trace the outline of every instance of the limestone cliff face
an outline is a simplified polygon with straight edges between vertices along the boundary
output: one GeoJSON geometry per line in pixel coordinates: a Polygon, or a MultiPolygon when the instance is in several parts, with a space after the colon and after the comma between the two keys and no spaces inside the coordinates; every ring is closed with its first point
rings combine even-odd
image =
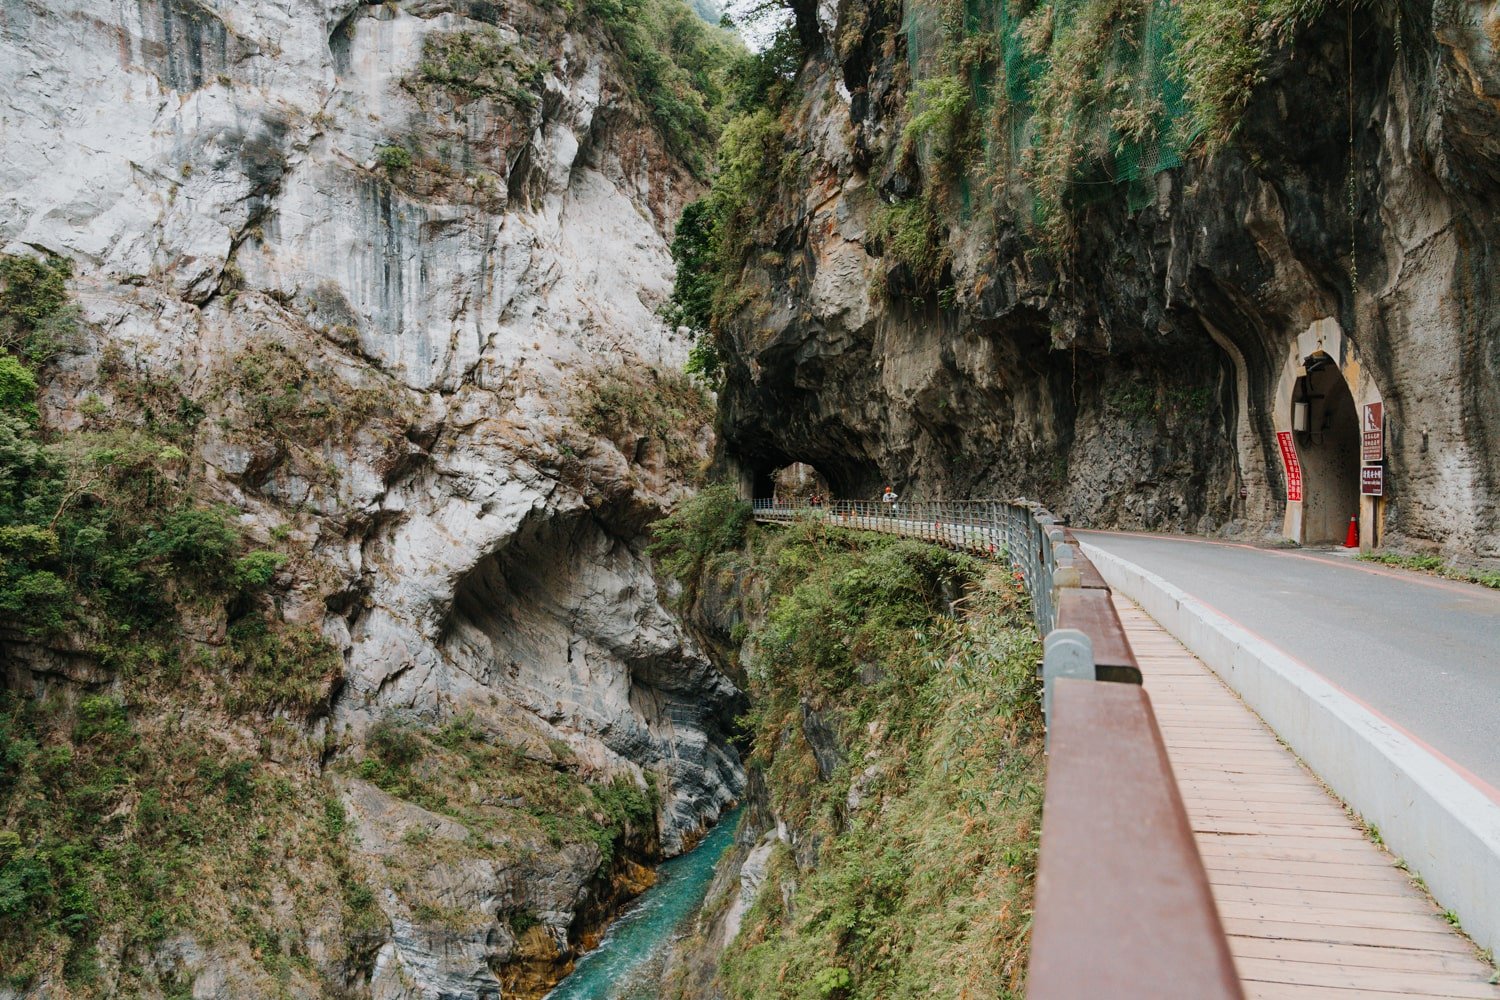
{"type": "MultiPolygon", "coordinates": [[[[744,278],[755,299],[731,326],[724,426],[728,450],[759,476],[795,459],[816,465],[843,495],[870,497],[885,480],[914,496],[1038,495],[1080,524],[1281,534],[1318,542],[1317,517],[1342,526],[1358,510],[1365,540],[1500,557],[1500,421],[1500,305],[1492,275],[1500,178],[1500,72],[1494,3],[1430,4],[1400,1],[1327,11],[1269,54],[1234,139],[1220,152],[1155,175],[1153,196],[1132,211],[1122,190],[1092,189],[1073,208],[1075,232],[1065,255],[1038,254],[1020,210],[1006,200],[971,210],[950,201],[941,241],[952,258],[944,296],[922,295],[874,234],[883,207],[919,188],[922,168],[899,150],[910,78],[903,12],[878,4],[803,5],[796,25],[812,53],[801,72],[787,141],[804,166],[795,185],[782,188],[744,278]],[[1303,366],[1321,351],[1340,369],[1356,403],[1384,401],[1386,490],[1382,504],[1358,498],[1356,453],[1340,457],[1343,480],[1317,483],[1324,428],[1292,425],[1303,366]],[[1277,432],[1292,434],[1308,476],[1306,501],[1291,506],[1277,432]]],[[[1002,191],[1025,185],[1017,165],[997,183],[1002,191]]]]}
{"type": "MultiPolygon", "coordinates": [[[[670,447],[606,401],[650,396],[681,367],[686,345],[655,317],[673,277],[665,237],[698,184],[624,85],[622,57],[596,24],[551,5],[425,0],[372,4],[348,0],[17,1],[0,7],[0,249],[9,254],[47,253],[71,259],[83,333],[49,377],[42,402],[45,425],[66,433],[96,409],[141,407],[114,375],[163,386],[201,410],[192,461],[210,496],[235,506],[256,539],[278,535],[302,552],[282,582],[281,613],[316,625],[345,652],[345,681],[310,736],[348,747],[371,721],[390,716],[436,724],[460,715],[535,760],[567,759],[584,776],[653,780],[662,799],[654,845],[681,851],[741,793],[745,774],[728,737],[741,695],[669,615],[643,546],[643,526],[682,490],[711,446],[706,409],[688,407],[670,447]],[[315,412],[278,403],[287,391],[318,402],[315,412]]],[[[465,857],[457,824],[350,777],[339,786],[370,862],[431,860],[410,830],[429,831],[446,845],[410,892],[376,891],[389,927],[363,943],[371,965],[344,970],[352,991],[383,997],[498,996],[497,972],[524,950],[560,964],[608,909],[589,882],[600,853],[582,848],[507,867],[465,857]],[[519,906],[542,922],[525,947],[497,913],[519,906]],[[414,914],[413,897],[440,907],[447,922],[414,914]]],[[[186,941],[179,949],[203,997],[256,995],[231,941],[218,952],[186,941]]],[[[16,662],[45,662],[50,653],[12,649],[16,662]]]]}

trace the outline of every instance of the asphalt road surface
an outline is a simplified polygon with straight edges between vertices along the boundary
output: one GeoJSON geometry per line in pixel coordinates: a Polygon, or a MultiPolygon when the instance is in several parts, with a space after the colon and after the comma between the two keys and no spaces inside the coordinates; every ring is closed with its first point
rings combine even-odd
{"type": "Polygon", "coordinates": [[[1079,539],[1155,573],[1281,649],[1489,785],[1491,796],[1500,788],[1500,591],[1357,562],[1350,557],[1313,551],[1285,551],[1191,539],[1078,530],[1079,539]]]}

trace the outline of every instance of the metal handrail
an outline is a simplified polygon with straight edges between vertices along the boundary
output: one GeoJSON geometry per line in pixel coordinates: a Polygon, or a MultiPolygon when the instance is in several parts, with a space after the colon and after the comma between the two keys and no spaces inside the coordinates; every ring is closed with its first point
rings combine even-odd
{"type": "Polygon", "coordinates": [[[1187,817],[1136,662],[1106,584],[1065,529],[1042,505],[1028,501],[794,501],[754,501],[754,517],[765,522],[816,519],[843,526],[911,537],[1009,563],[1030,596],[1036,627],[1044,638],[1043,703],[1052,763],[1048,770],[1028,988],[1029,1000],[1056,1000],[1084,996],[1242,1000],[1243,996],[1187,817]],[[1084,684],[1084,680],[1128,682],[1124,684],[1084,684]]]}
{"type": "Polygon", "coordinates": [[[1244,1000],[1224,931],[1147,693],[1139,686],[1064,679],[1057,683],[1052,751],[1049,756],[1033,914],[1027,1000],[1072,1000],[1097,997],[1113,1000],[1244,1000]]]}
{"type": "Polygon", "coordinates": [[[1066,542],[1059,522],[1039,504],[1021,500],[934,501],[896,502],[837,500],[815,503],[808,497],[785,500],[753,500],[754,517],[761,520],[778,521],[820,519],[839,526],[905,536],[991,558],[1007,560],[1020,575],[1030,597],[1038,630],[1043,636],[1057,627],[1055,586],[1076,586],[1077,574],[1068,572],[1080,557],[1075,546],[1066,542]],[[1067,549],[1060,563],[1058,557],[1063,546],[1067,549]]]}

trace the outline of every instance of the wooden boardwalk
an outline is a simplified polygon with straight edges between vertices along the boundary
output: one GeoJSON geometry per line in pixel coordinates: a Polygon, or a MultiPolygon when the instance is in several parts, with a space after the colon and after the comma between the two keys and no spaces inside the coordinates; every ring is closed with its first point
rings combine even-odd
{"type": "Polygon", "coordinates": [[[1490,983],[1494,969],[1482,961],[1472,943],[1449,926],[1431,901],[1274,735],[1212,672],[1134,604],[1115,594],[1116,607],[1142,671],[1247,996],[1272,1000],[1434,997],[1500,999],[1500,986],[1490,983]]]}

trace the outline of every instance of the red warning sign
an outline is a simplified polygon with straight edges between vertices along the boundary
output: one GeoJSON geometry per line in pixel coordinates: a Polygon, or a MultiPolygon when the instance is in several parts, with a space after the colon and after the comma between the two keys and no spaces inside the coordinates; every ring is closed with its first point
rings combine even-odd
{"type": "Polygon", "coordinates": [[[1287,487],[1287,498],[1289,502],[1301,502],[1303,498],[1302,474],[1293,439],[1293,433],[1289,431],[1277,432],[1278,441],[1285,470],[1287,487]]]}
{"type": "Polygon", "coordinates": [[[1384,467],[1380,465],[1373,466],[1362,466],[1361,471],[1361,495],[1376,496],[1383,496],[1384,467]]]}
{"type": "Polygon", "coordinates": [[[1362,462],[1367,464],[1383,461],[1383,403],[1370,403],[1363,406],[1362,435],[1362,462]]]}

